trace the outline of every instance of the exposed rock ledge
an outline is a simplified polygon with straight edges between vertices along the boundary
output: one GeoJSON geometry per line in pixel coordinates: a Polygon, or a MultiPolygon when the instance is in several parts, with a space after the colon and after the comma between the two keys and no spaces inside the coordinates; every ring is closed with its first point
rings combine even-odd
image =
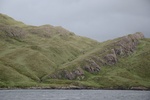
{"type": "Polygon", "coordinates": [[[131,90],[148,90],[148,88],[144,87],[131,87],[131,90]]]}
{"type": "Polygon", "coordinates": [[[124,36],[120,38],[108,45],[105,51],[99,51],[98,53],[98,57],[97,55],[93,56],[90,57],[92,58],[85,59],[84,64],[84,65],[76,67],[74,67],[78,69],[75,69],[71,70],[71,71],[66,69],[62,70],[57,73],[53,73],[53,75],[50,75],[50,78],[63,78],[71,80],[75,79],[79,79],[79,80],[84,78],[84,70],[90,73],[94,73],[99,72],[102,66],[107,65],[111,65],[109,66],[116,64],[118,61],[119,57],[124,56],[122,57],[127,56],[131,54],[135,51],[138,44],[139,44],[139,40],[144,38],[144,37],[143,33],[137,32],[137,33],[124,36]]]}

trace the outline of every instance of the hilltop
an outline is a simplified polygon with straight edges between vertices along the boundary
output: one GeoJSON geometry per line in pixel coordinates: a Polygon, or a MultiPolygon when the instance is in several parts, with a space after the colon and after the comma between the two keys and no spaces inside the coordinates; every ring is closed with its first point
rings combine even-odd
{"type": "Polygon", "coordinates": [[[74,33],[67,30],[60,26],[45,25],[41,26],[33,26],[27,25],[8,16],[0,13],[0,87],[3,88],[61,88],[96,88],[119,89],[129,89],[139,87],[137,88],[143,87],[149,89],[150,87],[150,65],[149,61],[150,55],[150,38],[145,38],[143,33],[137,32],[136,33],[103,42],[99,42],[85,37],[78,36],[74,33]]]}

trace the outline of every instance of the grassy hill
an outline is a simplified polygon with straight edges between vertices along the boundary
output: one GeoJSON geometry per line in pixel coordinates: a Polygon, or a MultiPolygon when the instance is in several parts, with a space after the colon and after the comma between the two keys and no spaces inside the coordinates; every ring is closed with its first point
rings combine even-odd
{"type": "Polygon", "coordinates": [[[57,88],[111,88],[126,89],[134,87],[143,87],[150,88],[150,65],[149,61],[150,55],[150,39],[145,39],[142,33],[137,33],[107,41],[102,43],[96,41],[85,37],[78,36],[71,32],[59,26],[46,25],[40,26],[30,26],[18,21],[16,21],[12,18],[6,15],[0,14],[0,88],[10,88],[19,87],[24,88],[28,87],[57,88]]]}

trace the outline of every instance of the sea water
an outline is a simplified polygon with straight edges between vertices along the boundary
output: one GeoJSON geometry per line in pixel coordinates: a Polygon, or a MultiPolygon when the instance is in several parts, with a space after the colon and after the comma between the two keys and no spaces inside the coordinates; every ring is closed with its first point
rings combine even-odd
{"type": "Polygon", "coordinates": [[[150,91],[144,91],[126,90],[54,90],[56,89],[52,90],[45,89],[47,90],[0,90],[0,100],[150,100],[150,91]]]}

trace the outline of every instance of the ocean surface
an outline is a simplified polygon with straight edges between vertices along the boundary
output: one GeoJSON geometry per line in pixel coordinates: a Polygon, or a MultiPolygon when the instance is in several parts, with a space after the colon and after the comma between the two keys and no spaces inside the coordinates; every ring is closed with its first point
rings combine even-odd
{"type": "Polygon", "coordinates": [[[150,91],[143,91],[125,90],[50,90],[46,89],[48,90],[0,90],[0,100],[150,100],[150,91]]]}

